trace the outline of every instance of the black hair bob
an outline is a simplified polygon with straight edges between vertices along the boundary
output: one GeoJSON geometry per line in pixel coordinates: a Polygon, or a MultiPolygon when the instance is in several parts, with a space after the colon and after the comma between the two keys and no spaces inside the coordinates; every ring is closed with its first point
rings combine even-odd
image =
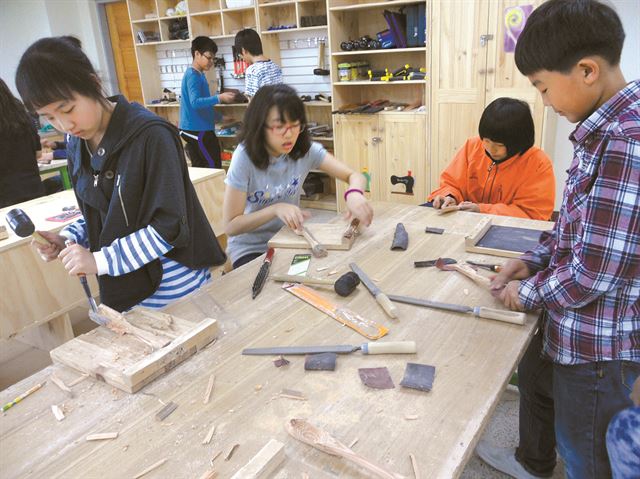
{"type": "MultiPolygon", "coordinates": [[[[276,107],[283,123],[299,121],[303,127],[307,123],[305,110],[303,102],[298,96],[296,90],[284,84],[267,85],[260,88],[249,104],[244,116],[243,125],[239,134],[239,141],[243,143],[246,151],[253,164],[259,169],[266,170],[269,164],[269,154],[266,147],[265,125],[271,108],[276,107]]],[[[296,142],[292,150],[287,156],[293,160],[297,160],[307,154],[311,145],[308,129],[304,128],[299,134],[296,142]]]]}
{"type": "Polygon", "coordinates": [[[64,37],[52,37],[40,39],[31,45],[22,56],[17,69],[15,83],[24,103],[28,110],[33,111],[55,102],[63,100],[72,100],[76,94],[97,100],[104,104],[106,100],[101,83],[89,59],[79,47],[80,43],[72,41],[69,36],[64,37]]]}
{"type": "Polygon", "coordinates": [[[510,98],[498,98],[489,104],[485,109],[480,119],[478,132],[481,138],[504,144],[507,149],[507,158],[524,153],[533,146],[535,134],[534,124],[529,105],[521,100],[510,98]]]}
{"type": "Polygon", "coordinates": [[[515,63],[523,75],[530,75],[542,70],[569,73],[581,58],[589,56],[600,56],[612,66],[618,66],[625,37],[624,29],[616,12],[610,6],[595,0],[549,0],[533,11],[517,41],[515,52],[515,63]]]}
{"type": "Polygon", "coordinates": [[[261,40],[259,35],[254,29],[243,29],[236,34],[234,42],[234,45],[238,53],[241,53],[243,48],[252,55],[256,56],[264,54],[261,40]]]}
{"type": "Polygon", "coordinates": [[[217,44],[210,38],[205,36],[198,36],[192,41],[191,48],[191,54],[194,59],[196,51],[202,54],[206,52],[210,52],[215,56],[218,50],[217,44]]]}

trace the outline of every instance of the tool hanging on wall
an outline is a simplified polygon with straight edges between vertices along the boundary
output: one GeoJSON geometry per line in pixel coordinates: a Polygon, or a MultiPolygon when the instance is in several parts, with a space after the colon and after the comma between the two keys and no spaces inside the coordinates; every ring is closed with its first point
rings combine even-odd
{"type": "Polygon", "coordinates": [[[318,44],[318,67],[314,69],[313,74],[320,76],[328,76],[331,72],[326,68],[325,61],[325,40],[320,40],[318,44]]]}
{"type": "Polygon", "coordinates": [[[247,68],[246,62],[242,59],[241,55],[241,51],[240,51],[232,44],[232,53],[233,57],[234,69],[232,77],[237,79],[245,77],[245,73],[247,68]]]}

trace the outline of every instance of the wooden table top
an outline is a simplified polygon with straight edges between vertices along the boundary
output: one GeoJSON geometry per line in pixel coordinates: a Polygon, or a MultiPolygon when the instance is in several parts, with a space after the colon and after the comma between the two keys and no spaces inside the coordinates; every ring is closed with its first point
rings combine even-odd
{"type": "MultiPolygon", "coordinates": [[[[290,418],[305,418],[347,445],[358,439],[352,450],[405,477],[413,477],[409,455],[413,452],[424,477],[450,478],[459,476],[534,330],[537,316],[529,315],[524,327],[465,315],[398,304],[399,319],[390,321],[362,285],[349,298],[340,298],[330,289],[318,289],[332,300],[388,327],[391,332],[380,341],[415,340],[418,354],[365,356],[358,352],[339,356],[336,371],[304,371],[304,357],[289,356],[290,365],[276,369],[270,356],[241,356],[241,350],[247,347],[346,344],[361,345],[366,339],[281,289],[281,284],[269,281],[254,302],[250,298],[251,285],[261,263],[256,261],[213,281],[208,287],[166,309],[181,317],[218,319],[221,330],[218,340],[136,394],[129,395],[89,378],[72,387],[75,397],[69,397],[48,379],[53,371],[68,384],[80,375],[76,371],[53,365],[0,393],[0,403],[8,402],[37,383],[47,381],[45,386],[0,417],[0,469],[5,477],[90,478],[131,477],[163,458],[166,462],[144,478],[197,478],[210,469],[212,456],[223,451],[212,463],[219,477],[229,478],[273,438],[285,444],[286,457],[273,478],[300,478],[304,472],[311,478],[371,477],[359,467],[319,451],[290,437],[283,426],[290,418]],[[433,390],[425,393],[399,386],[408,362],[433,365],[436,369],[433,390]],[[387,367],[396,388],[378,391],[364,386],[358,377],[358,367],[387,367]],[[155,414],[170,400],[179,406],[164,422],[156,421],[155,414]],[[87,443],[87,434],[118,431],[118,439],[87,443]],[[300,391],[307,399],[303,401],[278,397],[283,388],[300,391]],[[215,381],[210,403],[202,404],[209,378],[213,373],[215,381]],[[50,406],[60,405],[67,417],[58,423],[50,406]],[[216,428],[211,444],[201,444],[213,424],[216,428]],[[228,461],[224,458],[235,443],[240,445],[228,461]]],[[[447,257],[502,262],[503,258],[464,253],[464,237],[485,215],[461,212],[438,217],[431,208],[377,203],[373,225],[357,239],[351,251],[331,251],[325,259],[313,259],[308,274],[322,278],[335,269],[334,279],[348,270],[348,263],[354,261],[387,293],[471,305],[502,307],[489,293],[456,272],[441,272],[433,268],[413,268],[413,261],[447,257]],[[410,235],[408,251],[389,251],[396,223],[402,222],[410,235]],[[445,228],[445,235],[424,234],[424,226],[445,228]]],[[[296,250],[276,249],[271,273],[285,274],[296,250]]],[[[493,216],[494,224],[549,229],[551,223],[493,216]]]]}

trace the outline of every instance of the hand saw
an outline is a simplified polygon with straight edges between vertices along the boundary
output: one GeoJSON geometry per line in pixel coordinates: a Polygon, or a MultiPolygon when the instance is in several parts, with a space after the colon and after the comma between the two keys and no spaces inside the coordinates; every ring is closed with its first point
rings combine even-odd
{"type": "Polygon", "coordinates": [[[368,319],[364,318],[356,313],[346,308],[341,308],[312,289],[300,284],[292,284],[284,283],[283,288],[304,301],[333,318],[356,331],[360,334],[370,339],[378,339],[384,336],[388,333],[388,329],[368,319]]]}

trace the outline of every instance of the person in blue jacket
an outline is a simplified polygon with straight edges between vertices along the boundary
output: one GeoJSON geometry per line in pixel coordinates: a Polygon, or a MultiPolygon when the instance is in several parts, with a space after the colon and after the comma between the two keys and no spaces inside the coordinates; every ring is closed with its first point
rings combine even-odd
{"type": "Polygon", "coordinates": [[[186,148],[193,166],[200,167],[221,168],[220,146],[214,131],[214,125],[216,117],[213,106],[220,103],[232,103],[235,97],[235,93],[229,92],[211,96],[205,73],[213,67],[215,55],[218,49],[216,43],[208,37],[200,36],[193,40],[191,50],[193,60],[192,65],[185,74],[182,81],[180,105],[180,119],[179,124],[181,136],[187,143],[186,148]]]}
{"type": "Polygon", "coordinates": [[[130,103],[122,96],[104,97],[99,79],[88,58],[80,48],[61,37],[38,39],[21,57],[16,76],[16,86],[27,108],[38,113],[58,129],[70,135],[67,147],[70,175],[82,218],[64,228],[60,233],[40,232],[51,243],[47,246],[33,244],[46,262],[59,258],[70,275],[97,274],[102,303],[118,311],[124,311],[136,305],[159,308],[199,288],[210,280],[210,266],[224,264],[226,258],[199,202],[190,179],[177,128],[136,103],[130,103]],[[73,240],[76,244],[65,246],[65,240],[73,240]]]}

